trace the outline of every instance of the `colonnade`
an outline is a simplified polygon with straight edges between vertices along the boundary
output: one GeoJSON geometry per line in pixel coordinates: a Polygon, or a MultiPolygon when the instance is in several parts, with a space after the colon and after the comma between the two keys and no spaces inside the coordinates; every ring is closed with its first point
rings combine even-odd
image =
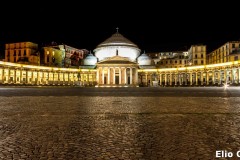
{"type": "Polygon", "coordinates": [[[227,84],[225,83],[232,84],[240,84],[240,69],[237,65],[237,67],[231,66],[233,67],[226,67],[207,69],[192,70],[178,71],[171,71],[151,72],[145,72],[139,73],[139,80],[140,84],[147,86],[153,86],[156,81],[158,85],[163,86],[185,85],[197,85],[195,86],[204,85],[212,85],[227,84]]]}
{"type": "Polygon", "coordinates": [[[15,84],[36,85],[92,85],[96,85],[96,70],[86,70],[82,71],[78,69],[69,69],[59,68],[43,67],[37,66],[32,68],[28,66],[25,67],[18,64],[10,66],[6,65],[0,65],[0,84],[15,84]]]}
{"type": "Polygon", "coordinates": [[[176,68],[150,69],[138,69],[137,65],[131,66],[128,65],[124,66],[100,66],[95,69],[84,69],[62,68],[38,66],[26,65],[19,64],[15,63],[4,62],[0,61],[0,84],[12,84],[47,85],[84,85],[97,86],[95,85],[104,86],[150,86],[154,85],[159,86],[168,86],[183,85],[198,86],[205,85],[234,84],[240,84],[240,61],[229,62],[220,64],[207,65],[176,68]]]}
{"type": "Polygon", "coordinates": [[[138,75],[137,68],[135,67],[99,67],[97,71],[97,81],[99,85],[137,85],[138,83],[138,75]]]}

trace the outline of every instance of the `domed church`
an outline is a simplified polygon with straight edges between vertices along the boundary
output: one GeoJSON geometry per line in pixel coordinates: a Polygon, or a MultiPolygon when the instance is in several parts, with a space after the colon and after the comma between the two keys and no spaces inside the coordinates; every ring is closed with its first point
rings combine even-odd
{"type": "Polygon", "coordinates": [[[106,87],[131,86],[135,87],[138,86],[138,71],[139,65],[143,66],[151,65],[151,58],[144,54],[140,55],[141,51],[137,45],[128,39],[118,32],[118,27],[117,32],[98,45],[93,51],[94,55],[91,53],[85,58],[84,63],[85,66],[94,66],[97,70],[97,78],[96,76],[97,83],[97,87],[102,87],[100,86],[106,87]]]}

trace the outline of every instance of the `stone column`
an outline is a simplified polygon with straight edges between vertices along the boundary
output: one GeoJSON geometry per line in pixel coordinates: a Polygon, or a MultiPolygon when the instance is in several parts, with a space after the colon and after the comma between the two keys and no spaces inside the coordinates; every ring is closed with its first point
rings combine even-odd
{"type": "Polygon", "coordinates": [[[215,82],[215,70],[213,70],[212,73],[212,83],[214,86],[215,82]]]}
{"type": "Polygon", "coordinates": [[[162,85],[162,74],[160,72],[159,74],[160,86],[162,85]]]}
{"type": "MultiPolygon", "coordinates": [[[[62,81],[63,79],[63,85],[65,85],[65,72],[62,72],[62,77],[63,75],[62,79],[63,77],[62,81]]],[[[81,78],[80,76],[80,80],[81,82],[81,78]]],[[[44,77],[44,72],[43,75],[44,77]]],[[[80,75],[81,75],[81,74],[80,73],[80,75]]],[[[45,80],[45,77],[44,78],[45,80]]]]}
{"type": "Polygon", "coordinates": [[[119,67],[119,84],[121,84],[121,77],[122,79],[121,74],[121,67],[119,67]]]}
{"type": "Polygon", "coordinates": [[[102,67],[102,84],[104,84],[104,67],[102,67]]]}
{"type": "Polygon", "coordinates": [[[178,73],[176,73],[174,74],[175,78],[174,76],[175,81],[175,85],[177,85],[177,80],[178,82],[177,76],[178,78],[178,73]]]}
{"type": "MultiPolygon", "coordinates": [[[[70,77],[71,73],[68,73],[68,84],[70,84],[70,80],[71,82],[70,77]]],[[[48,75],[49,77],[49,74],[48,75]]]]}
{"type": "Polygon", "coordinates": [[[231,73],[232,84],[236,83],[235,82],[235,68],[232,68],[231,71],[232,75],[231,73]]]}
{"type": "Polygon", "coordinates": [[[165,72],[165,85],[167,85],[167,74],[165,72]]]}
{"type": "Polygon", "coordinates": [[[99,84],[99,69],[101,68],[97,68],[96,79],[96,83],[99,84]]]}
{"type": "Polygon", "coordinates": [[[196,85],[198,85],[198,71],[197,73],[196,71],[195,76],[196,85]]]}
{"type": "Polygon", "coordinates": [[[148,86],[148,74],[146,72],[145,74],[146,86],[148,86]]]}
{"type": "Polygon", "coordinates": [[[135,85],[138,85],[138,72],[136,67],[135,70],[135,85]]]}
{"type": "Polygon", "coordinates": [[[172,84],[172,73],[170,71],[170,87],[172,84]]]}
{"type": "Polygon", "coordinates": [[[115,70],[116,68],[114,66],[113,71],[113,84],[115,84],[115,70]]]}
{"type": "Polygon", "coordinates": [[[16,77],[17,79],[16,73],[16,69],[13,70],[14,75],[13,78],[13,82],[16,83],[16,77]]]}
{"type": "Polygon", "coordinates": [[[34,77],[34,71],[31,70],[32,75],[31,79],[31,83],[35,82],[34,77]]]}
{"type": "Polygon", "coordinates": [[[106,84],[110,84],[110,67],[108,67],[108,83],[106,84]]]}
{"type": "Polygon", "coordinates": [[[126,71],[124,71],[125,75],[125,84],[127,84],[127,68],[123,69],[126,71]]]}
{"type": "Polygon", "coordinates": [[[182,85],[182,73],[179,73],[178,75],[179,85],[182,85]]]}
{"type": "Polygon", "coordinates": [[[39,79],[40,75],[39,71],[37,71],[37,72],[37,86],[39,84],[40,78],[39,79]]]}
{"type": "Polygon", "coordinates": [[[132,84],[132,66],[130,69],[130,84],[132,84]]]}
{"type": "Polygon", "coordinates": [[[8,68],[8,78],[7,83],[11,82],[10,81],[10,80],[11,74],[10,76],[11,72],[10,68],[8,68]]]}
{"type": "Polygon", "coordinates": [[[26,80],[25,82],[27,85],[28,81],[28,70],[25,70],[26,74],[26,80]]]}
{"type": "Polygon", "coordinates": [[[201,85],[203,85],[203,71],[199,72],[202,74],[200,74],[201,80],[201,85]]]}
{"type": "Polygon", "coordinates": [[[191,71],[189,75],[190,77],[189,76],[190,81],[190,85],[192,85],[192,81],[193,81],[192,77],[192,73],[191,71]]]}
{"type": "Polygon", "coordinates": [[[22,67],[20,70],[20,82],[22,85],[22,67]]]}
{"type": "Polygon", "coordinates": [[[4,68],[2,66],[1,71],[2,71],[1,84],[5,83],[4,82],[4,68]]]}
{"type": "Polygon", "coordinates": [[[89,76],[90,72],[87,72],[87,83],[89,86],[89,76]]]}

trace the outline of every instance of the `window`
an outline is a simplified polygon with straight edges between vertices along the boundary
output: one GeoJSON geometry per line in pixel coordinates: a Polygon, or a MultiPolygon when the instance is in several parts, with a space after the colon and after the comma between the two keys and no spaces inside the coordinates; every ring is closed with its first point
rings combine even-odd
{"type": "Polygon", "coordinates": [[[16,57],[14,57],[14,62],[16,62],[16,57]]]}
{"type": "Polygon", "coordinates": [[[12,56],[16,56],[16,50],[14,50],[14,55],[12,56]]]}
{"type": "Polygon", "coordinates": [[[195,60],[194,62],[195,66],[197,64],[197,60],[195,60]]]}
{"type": "Polygon", "coordinates": [[[232,48],[235,48],[235,44],[232,44],[232,48]]]}
{"type": "Polygon", "coordinates": [[[18,55],[19,56],[21,56],[21,50],[17,51],[19,52],[18,55]]]}
{"type": "Polygon", "coordinates": [[[182,62],[180,59],[179,61],[180,65],[182,62]]]}
{"type": "Polygon", "coordinates": [[[201,64],[203,65],[203,60],[201,60],[201,64]]]}
{"type": "Polygon", "coordinates": [[[175,61],[175,64],[177,64],[177,61],[175,61]]]}
{"type": "Polygon", "coordinates": [[[203,54],[201,54],[201,58],[203,58],[203,54]]]}
{"type": "Polygon", "coordinates": [[[195,54],[195,58],[197,58],[197,54],[195,54]]]}
{"type": "Polygon", "coordinates": [[[24,56],[26,56],[26,50],[24,50],[24,56]]]}

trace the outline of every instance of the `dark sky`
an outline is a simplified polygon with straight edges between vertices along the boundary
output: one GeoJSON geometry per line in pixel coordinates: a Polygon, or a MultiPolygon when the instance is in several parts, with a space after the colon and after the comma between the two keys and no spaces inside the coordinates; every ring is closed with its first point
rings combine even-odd
{"type": "Polygon", "coordinates": [[[142,51],[151,52],[166,51],[183,50],[185,46],[188,48],[193,44],[203,44],[207,45],[208,52],[222,45],[228,41],[233,41],[240,40],[240,18],[236,4],[228,2],[224,4],[218,4],[210,5],[202,1],[194,2],[194,4],[175,2],[162,3],[145,2],[140,4],[121,1],[112,1],[108,3],[103,3],[97,4],[94,2],[87,4],[79,2],[75,4],[68,2],[63,2],[57,1],[53,4],[41,3],[32,4],[32,6],[23,6],[23,4],[17,4],[6,12],[1,13],[0,41],[1,51],[3,55],[4,44],[25,41],[31,41],[40,44],[48,43],[52,41],[59,43],[63,43],[80,49],[84,48],[92,51],[96,46],[116,32],[116,27],[119,27],[119,32],[127,38],[137,44],[142,51]]]}

